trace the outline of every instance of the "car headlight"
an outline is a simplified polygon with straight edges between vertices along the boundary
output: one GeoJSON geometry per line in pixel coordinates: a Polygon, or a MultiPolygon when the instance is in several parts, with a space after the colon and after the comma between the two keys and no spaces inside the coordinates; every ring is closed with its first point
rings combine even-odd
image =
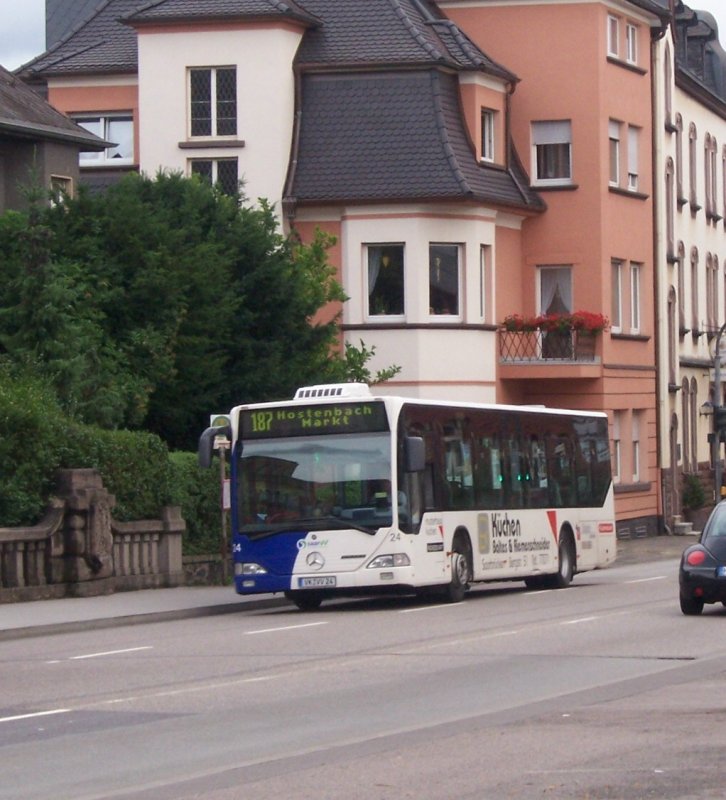
{"type": "Polygon", "coordinates": [[[403,553],[395,553],[393,554],[379,555],[368,564],[367,568],[372,569],[382,569],[396,567],[403,567],[410,566],[410,560],[407,554],[403,553]]]}

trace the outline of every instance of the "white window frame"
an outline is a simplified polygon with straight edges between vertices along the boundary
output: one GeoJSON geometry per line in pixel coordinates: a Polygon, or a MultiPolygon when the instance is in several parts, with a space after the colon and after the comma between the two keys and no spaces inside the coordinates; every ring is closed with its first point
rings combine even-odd
{"type": "Polygon", "coordinates": [[[193,169],[193,165],[196,163],[205,162],[211,162],[212,171],[211,180],[213,185],[218,185],[218,175],[220,162],[235,162],[237,166],[237,188],[239,188],[240,177],[239,176],[239,160],[235,157],[224,157],[220,158],[214,157],[200,157],[198,158],[193,158],[188,160],[187,169],[187,174],[190,176],[194,174],[193,169]]]}
{"type": "Polygon", "coordinates": [[[493,162],[495,159],[495,122],[496,112],[488,108],[482,107],[481,112],[481,160],[487,162],[493,162]]]}
{"type": "Polygon", "coordinates": [[[488,322],[491,314],[489,299],[492,293],[492,261],[493,249],[491,245],[480,245],[480,252],[479,277],[479,312],[482,322],[488,322]]]}
{"type": "Polygon", "coordinates": [[[462,278],[462,259],[463,247],[461,244],[448,242],[429,242],[429,263],[430,267],[429,284],[429,291],[431,293],[433,277],[431,274],[431,259],[433,254],[434,248],[440,248],[451,251],[455,253],[456,283],[456,291],[455,295],[456,305],[456,311],[436,311],[430,304],[429,311],[429,316],[439,318],[443,316],[447,317],[460,318],[462,311],[462,288],[461,284],[462,278]]]}
{"type": "Polygon", "coordinates": [[[637,192],[639,187],[639,145],[640,129],[636,126],[628,125],[627,133],[628,139],[628,180],[627,187],[629,191],[637,192]]]}
{"type": "Polygon", "coordinates": [[[126,166],[134,164],[134,120],[132,112],[120,112],[94,112],[74,114],[72,118],[79,126],[107,141],[114,142],[113,146],[100,151],[80,151],[79,156],[79,167],[95,167],[102,166],[107,167],[126,166]],[[130,129],[130,146],[131,154],[127,156],[117,156],[113,153],[118,150],[111,128],[117,122],[128,122],[130,129]]]}
{"type": "Polygon", "coordinates": [[[638,61],[638,29],[635,24],[628,22],[625,29],[626,55],[626,60],[628,64],[636,65],[638,61]]]}
{"type": "Polygon", "coordinates": [[[573,167],[572,150],[572,129],[571,120],[561,120],[535,121],[531,122],[532,147],[532,173],[534,177],[534,184],[541,186],[567,186],[572,184],[573,167]],[[565,174],[550,177],[539,176],[539,160],[540,148],[565,146],[567,150],[565,174]]]}
{"type": "Polygon", "coordinates": [[[619,47],[620,21],[618,17],[612,15],[608,15],[607,34],[607,47],[608,55],[615,58],[619,58],[619,47]]]}
{"type": "Polygon", "coordinates": [[[631,332],[636,333],[640,333],[641,315],[640,307],[641,303],[641,287],[642,265],[635,262],[631,262],[630,267],[630,324],[631,332]]]}
{"type": "Polygon", "coordinates": [[[217,66],[191,66],[187,68],[187,86],[188,94],[187,113],[188,135],[190,139],[235,139],[238,133],[239,117],[239,88],[237,78],[237,65],[219,65],[217,66]],[[192,76],[193,72],[210,72],[210,133],[193,133],[192,96],[192,76]],[[221,134],[218,133],[218,125],[219,119],[217,89],[217,76],[219,71],[233,70],[235,75],[235,90],[234,109],[235,115],[234,132],[221,134]]]}
{"type": "Polygon", "coordinates": [[[621,124],[619,121],[611,119],[608,126],[609,130],[609,145],[610,167],[609,185],[615,187],[620,186],[620,138],[621,124]]]}
{"type": "Polygon", "coordinates": [[[634,484],[640,482],[641,462],[640,418],[642,413],[634,411],[631,418],[631,436],[633,445],[632,450],[632,480],[634,484]]]}
{"type": "Polygon", "coordinates": [[[611,312],[611,329],[614,333],[618,333],[622,331],[622,313],[623,309],[622,296],[622,285],[624,260],[613,258],[611,261],[611,285],[612,289],[611,312]]]}
{"type": "Polygon", "coordinates": [[[612,477],[614,485],[621,483],[622,465],[621,438],[621,428],[622,412],[614,410],[613,415],[612,431],[613,439],[612,477]]]}
{"type": "Polygon", "coordinates": [[[401,241],[384,241],[376,242],[362,242],[363,260],[363,274],[365,278],[365,306],[367,318],[378,320],[385,318],[400,320],[404,320],[406,313],[406,243],[401,241]],[[376,282],[371,278],[371,250],[374,248],[393,250],[400,250],[401,264],[402,311],[398,313],[390,313],[383,311],[377,313],[371,307],[370,302],[376,282]]]}
{"type": "Polygon", "coordinates": [[[55,174],[51,174],[50,179],[50,194],[51,192],[50,205],[53,206],[62,205],[65,197],[72,198],[74,193],[74,182],[71,176],[55,174]]]}

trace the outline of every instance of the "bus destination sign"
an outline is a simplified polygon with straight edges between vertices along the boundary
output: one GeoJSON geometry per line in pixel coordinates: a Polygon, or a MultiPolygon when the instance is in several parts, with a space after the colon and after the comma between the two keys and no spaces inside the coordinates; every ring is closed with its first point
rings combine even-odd
{"type": "Polygon", "coordinates": [[[240,413],[241,439],[249,439],[270,438],[333,434],[389,431],[384,403],[375,401],[371,402],[337,403],[296,406],[273,407],[245,410],[240,413]]]}

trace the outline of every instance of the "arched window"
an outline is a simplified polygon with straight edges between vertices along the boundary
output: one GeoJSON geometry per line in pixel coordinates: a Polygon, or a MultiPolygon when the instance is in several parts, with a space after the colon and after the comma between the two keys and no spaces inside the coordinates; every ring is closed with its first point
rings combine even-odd
{"type": "Polygon", "coordinates": [[[712,214],[712,205],[713,201],[712,194],[712,177],[711,142],[711,135],[706,133],[704,144],[704,179],[705,201],[705,206],[707,218],[710,218],[712,214]]]}
{"type": "Polygon", "coordinates": [[[697,334],[700,329],[699,324],[699,309],[698,286],[698,265],[699,257],[698,248],[694,246],[691,249],[690,259],[691,267],[691,327],[692,333],[697,334]]]}
{"type": "Polygon", "coordinates": [[[679,240],[677,250],[678,280],[678,291],[677,296],[678,302],[679,324],[679,332],[684,335],[687,330],[685,307],[686,286],[685,271],[685,246],[683,242],[679,240]]]}
{"type": "Polygon", "coordinates": [[[677,308],[676,291],[674,287],[670,286],[668,294],[668,308],[667,312],[668,338],[667,344],[668,364],[668,380],[669,386],[675,386],[676,380],[676,318],[677,308]]]}
{"type": "MultiPolygon", "coordinates": [[[[690,468],[693,473],[698,472],[698,437],[697,433],[699,402],[698,401],[698,386],[696,378],[692,376],[690,387],[690,416],[688,422],[691,428],[690,442],[691,446],[691,453],[690,468]]],[[[686,424],[684,419],[684,425],[686,424]]]]}
{"type": "Polygon", "coordinates": [[[666,162],[666,170],[665,179],[666,183],[665,200],[666,226],[667,254],[668,261],[672,263],[675,259],[674,238],[675,189],[674,182],[674,164],[673,160],[670,156],[666,162]]]}
{"type": "Polygon", "coordinates": [[[675,164],[676,184],[676,191],[679,210],[686,201],[684,193],[683,178],[683,121],[681,113],[677,113],[675,126],[676,130],[675,164]]]}
{"type": "Polygon", "coordinates": [[[670,48],[670,44],[666,43],[664,55],[664,83],[665,105],[665,124],[667,132],[672,132],[674,129],[672,119],[672,82],[673,78],[672,71],[672,61],[670,48]]]}
{"type": "Polygon", "coordinates": [[[697,129],[695,123],[690,123],[689,128],[689,200],[692,212],[697,212],[702,207],[698,205],[697,188],[697,129]]]}
{"type": "Polygon", "coordinates": [[[689,383],[688,378],[684,377],[681,386],[681,394],[682,446],[682,457],[684,468],[687,469],[690,462],[689,453],[690,455],[690,426],[689,421],[690,417],[689,388],[689,383]]]}

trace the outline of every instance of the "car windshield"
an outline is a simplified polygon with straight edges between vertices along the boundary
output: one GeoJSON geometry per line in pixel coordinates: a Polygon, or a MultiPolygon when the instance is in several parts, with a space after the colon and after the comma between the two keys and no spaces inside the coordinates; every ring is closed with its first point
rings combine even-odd
{"type": "Polygon", "coordinates": [[[726,539],[726,503],[720,503],[713,511],[707,523],[704,533],[703,542],[705,543],[710,540],[715,539],[721,540],[726,539]]]}
{"type": "Polygon", "coordinates": [[[332,530],[344,528],[357,528],[371,533],[392,523],[390,433],[366,433],[334,436],[329,435],[251,440],[245,442],[238,459],[236,473],[237,489],[237,519],[240,532],[250,535],[268,535],[287,530],[332,530]]]}

